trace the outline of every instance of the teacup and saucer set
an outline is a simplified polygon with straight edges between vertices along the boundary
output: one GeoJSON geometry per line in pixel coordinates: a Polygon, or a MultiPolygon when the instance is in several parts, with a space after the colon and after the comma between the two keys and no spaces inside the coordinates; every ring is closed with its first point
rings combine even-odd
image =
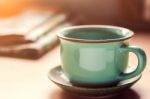
{"type": "Polygon", "coordinates": [[[59,31],[58,31],[57,35],[60,40],[61,46],[60,54],[61,56],[61,65],[57,66],[49,71],[49,75],[50,80],[67,92],[81,96],[95,97],[99,96],[100,97],[110,97],[116,95],[125,90],[129,88],[134,84],[141,78],[141,74],[145,67],[146,63],[146,57],[145,53],[141,48],[134,46],[129,45],[129,39],[135,34],[130,30],[125,28],[113,26],[103,25],[83,25],[79,26],[74,26],[65,28],[59,31]],[[134,53],[137,57],[138,61],[138,65],[136,69],[133,71],[129,73],[125,73],[129,66],[128,65],[129,52],[130,52],[134,53]]]}

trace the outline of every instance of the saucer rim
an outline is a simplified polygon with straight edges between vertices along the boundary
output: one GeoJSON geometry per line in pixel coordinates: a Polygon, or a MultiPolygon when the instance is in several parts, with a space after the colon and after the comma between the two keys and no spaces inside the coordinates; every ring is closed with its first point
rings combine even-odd
{"type": "Polygon", "coordinates": [[[132,78],[125,80],[123,80],[124,82],[129,80],[135,78],[135,80],[128,82],[130,83],[122,84],[117,84],[116,86],[106,87],[100,87],[102,88],[98,87],[100,88],[85,87],[73,86],[75,85],[71,84],[71,82],[66,83],[68,84],[64,83],[66,84],[60,82],[59,83],[57,79],[57,82],[55,79],[57,78],[52,77],[51,72],[57,69],[58,70],[57,68],[61,68],[61,65],[58,65],[54,67],[49,70],[48,75],[49,80],[50,80],[54,83],[61,86],[72,87],[76,89],[78,89],[82,90],[80,89],[85,90],[112,90],[117,88],[124,87],[128,85],[131,86],[139,80],[141,79],[142,75],[143,74],[140,74],[132,78]]]}

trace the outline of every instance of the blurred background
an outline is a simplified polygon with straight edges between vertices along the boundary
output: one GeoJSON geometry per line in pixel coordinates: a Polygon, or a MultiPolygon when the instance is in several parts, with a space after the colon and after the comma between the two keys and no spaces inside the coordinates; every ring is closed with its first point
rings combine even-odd
{"type": "Polygon", "coordinates": [[[28,7],[31,6],[35,5],[45,6],[49,7],[54,6],[62,10],[63,10],[73,17],[75,16],[79,18],[80,16],[85,25],[86,24],[109,24],[122,26],[137,30],[150,30],[150,0],[0,0],[0,15],[3,16],[7,16],[19,13],[19,12],[28,7]]]}
{"type": "MultiPolygon", "coordinates": [[[[49,3],[48,4],[54,5],[60,7],[69,13],[76,14],[74,15],[79,15],[84,19],[86,24],[109,24],[122,26],[137,30],[150,30],[150,0],[46,0],[44,1],[49,3]]],[[[44,2],[43,0],[41,1],[44,2]]]]}
{"type": "MultiPolygon", "coordinates": [[[[0,55],[9,56],[13,56],[29,58],[38,58],[51,49],[58,41],[56,37],[49,34],[54,34],[54,31],[67,26],[76,25],[90,24],[109,25],[113,25],[125,27],[131,29],[135,31],[147,31],[147,34],[150,30],[150,0],[0,0],[0,27],[1,25],[0,34],[0,55]]],[[[139,33],[141,32],[136,32],[139,33]]]]}

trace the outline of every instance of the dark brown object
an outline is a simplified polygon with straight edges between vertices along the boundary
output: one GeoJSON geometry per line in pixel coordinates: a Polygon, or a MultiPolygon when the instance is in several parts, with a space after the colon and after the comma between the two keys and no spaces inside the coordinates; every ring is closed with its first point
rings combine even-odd
{"type": "Polygon", "coordinates": [[[144,19],[146,18],[142,17],[144,16],[145,8],[144,10],[145,6],[144,4],[146,0],[38,0],[44,3],[45,1],[45,5],[51,4],[59,7],[64,10],[69,14],[73,16],[82,16],[83,21],[84,19],[84,24],[105,24],[122,26],[128,28],[136,30],[150,30],[150,21],[144,19]]]}

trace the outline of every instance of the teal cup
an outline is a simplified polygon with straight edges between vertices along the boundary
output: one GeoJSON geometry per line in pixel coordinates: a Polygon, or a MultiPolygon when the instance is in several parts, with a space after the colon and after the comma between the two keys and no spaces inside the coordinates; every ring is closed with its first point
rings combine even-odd
{"type": "Polygon", "coordinates": [[[100,85],[104,86],[106,85],[110,85],[118,82],[124,80],[132,78],[140,74],[144,70],[146,63],[146,56],[144,51],[140,48],[135,46],[131,46],[129,43],[129,39],[135,34],[130,30],[125,28],[113,26],[103,25],[83,25],[79,26],[74,26],[65,28],[59,31],[58,31],[57,35],[60,40],[61,46],[61,53],[60,51],[61,59],[61,63],[62,69],[64,73],[69,79],[73,84],[80,85],[96,86],[100,85]],[[133,53],[137,56],[138,64],[137,68],[132,72],[128,73],[124,73],[128,68],[129,51],[133,53]]]}

